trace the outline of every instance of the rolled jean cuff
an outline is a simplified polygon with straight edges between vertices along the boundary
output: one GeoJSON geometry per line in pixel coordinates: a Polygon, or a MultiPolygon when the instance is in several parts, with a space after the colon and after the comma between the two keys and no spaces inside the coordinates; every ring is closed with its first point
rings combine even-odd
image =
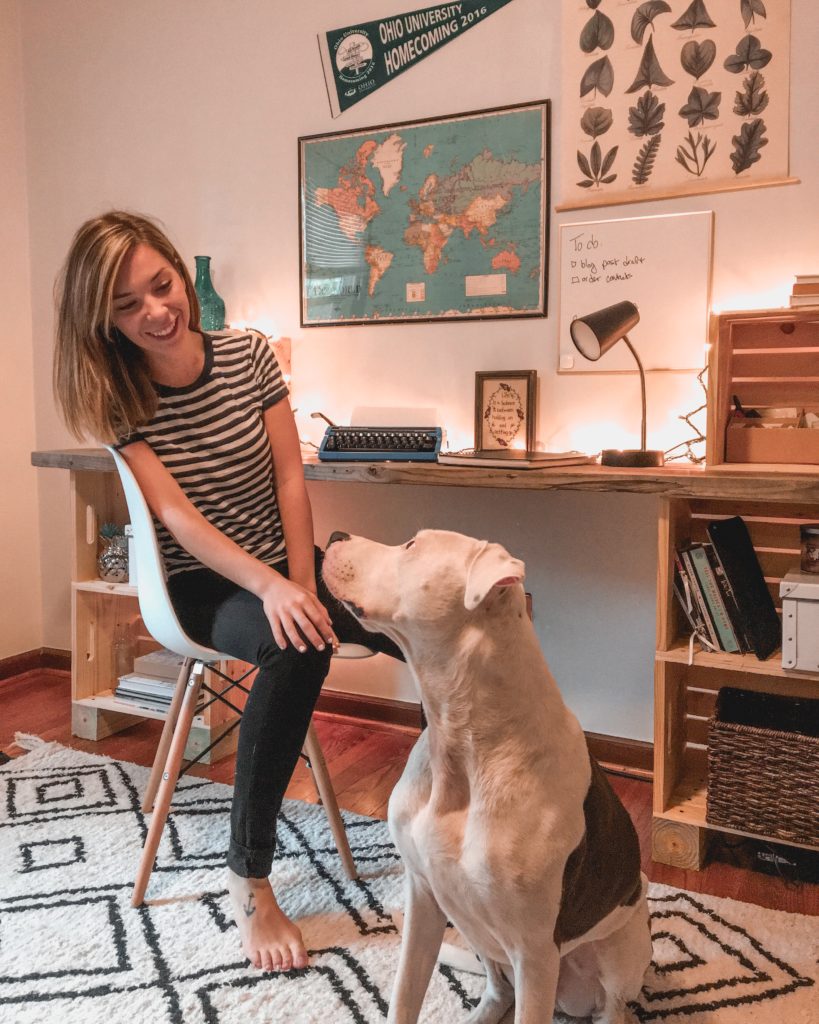
{"type": "Polygon", "coordinates": [[[247,878],[267,878],[271,870],[275,847],[263,848],[246,848],[231,838],[227,855],[227,866],[236,875],[247,878]]]}

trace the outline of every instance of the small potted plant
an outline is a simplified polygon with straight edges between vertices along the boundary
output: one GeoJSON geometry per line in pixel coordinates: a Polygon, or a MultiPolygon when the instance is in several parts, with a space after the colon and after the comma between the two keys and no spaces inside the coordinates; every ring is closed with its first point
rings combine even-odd
{"type": "Polygon", "coordinates": [[[114,523],[108,522],[103,524],[100,531],[100,539],[102,543],[102,550],[98,557],[97,563],[99,575],[102,580],[113,583],[122,583],[128,581],[128,555],[127,540],[122,529],[114,523]]]}

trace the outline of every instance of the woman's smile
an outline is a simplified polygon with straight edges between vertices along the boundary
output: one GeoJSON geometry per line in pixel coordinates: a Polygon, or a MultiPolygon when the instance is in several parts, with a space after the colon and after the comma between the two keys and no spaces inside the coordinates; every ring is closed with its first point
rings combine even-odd
{"type": "Polygon", "coordinates": [[[179,322],[179,316],[175,316],[171,322],[165,327],[161,329],[146,329],[146,332],[152,337],[162,340],[167,340],[173,335],[179,322]]]}
{"type": "Polygon", "coordinates": [[[196,379],[203,366],[204,348],[202,335],[190,330],[190,306],[182,277],[169,261],[149,245],[141,243],[133,248],[123,260],[115,279],[113,291],[112,320],[115,327],[146,354],[150,375],[156,382],[176,386],[185,385],[196,379]]]}

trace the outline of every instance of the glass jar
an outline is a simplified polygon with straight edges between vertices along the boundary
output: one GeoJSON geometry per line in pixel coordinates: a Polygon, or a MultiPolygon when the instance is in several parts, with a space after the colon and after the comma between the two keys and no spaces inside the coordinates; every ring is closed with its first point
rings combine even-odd
{"type": "Polygon", "coordinates": [[[121,535],[103,538],[103,549],[100,554],[97,561],[98,572],[101,579],[111,583],[124,583],[128,582],[129,569],[127,539],[121,535]]]}
{"type": "Polygon", "coordinates": [[[225,325],[225,304],[214,288],[211,277],[209,256],[195,256],[196,274],[194,286],[200,305],[200,317],[201,327],[207,331],[215,331],[222,330],[225,325]]]}
{"type": "Polygon", "coordinates": [[[134,642],[132,629],[128,623],[117,623],[112,642],[112,677],[117,680],[133,671],[134,661],[134,642]]]}
{"type": "Polygon", "coordinates": [[[801,560],[800,567],[803,572],[819,574],[819,524],[813,524],[800,527],[801,541],[801,560]]]}

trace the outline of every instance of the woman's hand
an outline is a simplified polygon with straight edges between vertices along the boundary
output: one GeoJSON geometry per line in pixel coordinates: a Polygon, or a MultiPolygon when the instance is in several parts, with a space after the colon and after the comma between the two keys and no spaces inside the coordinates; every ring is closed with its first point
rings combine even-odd
{"type": "Polygon", "coordinates": [[[323,650],[328,644],[335,650],[338,644],[329,615],[314,593],[302,586],[275,572],[270,581],[259,595],[274,638],[280,649],[285,649],[289,642],[302,653],[307,650],[305,640],[319,650],[323,650]]]}

